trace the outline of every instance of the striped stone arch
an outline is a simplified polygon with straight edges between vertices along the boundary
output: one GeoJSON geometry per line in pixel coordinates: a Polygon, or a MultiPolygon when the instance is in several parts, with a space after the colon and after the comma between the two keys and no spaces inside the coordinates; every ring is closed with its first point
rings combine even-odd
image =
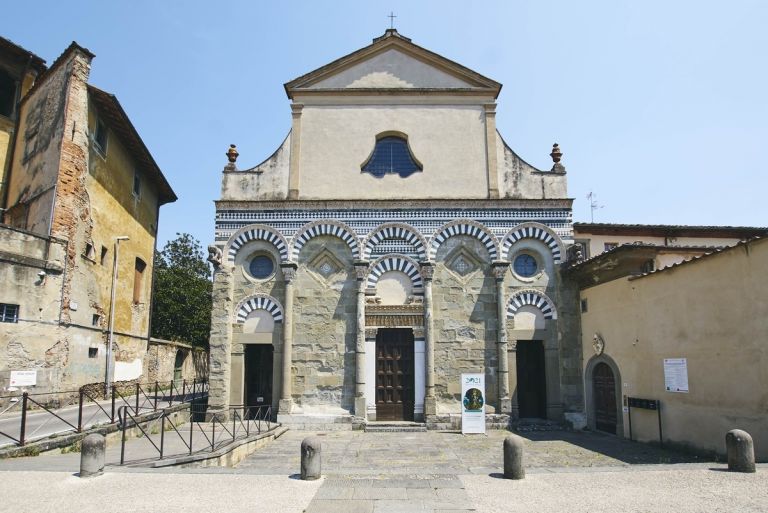
{"type": "Polygon", "coordinates": [[[410,279],[414,288],[423,288],[423,283],[418,264],[410,258],[403,255],[387,255],[376,260],[371,266],[367,281],[367,288],[375,288],[379,279],[385,272],[392,271],[400,271],[407,275],[410,279]]]}
{"type": "Polygon", "coordinates": [[[262,309],[271,314],[275,323],[280,323],[283,319],[283,309],[281,304],[274,298],[270,296],[262,294],[257,294],[243,299],[238,305],[236,309],[236,323],[243,324],[250,313],[256,310],[262,309]]]}
{"type": "Polygon", "coordinates": [[[401,239],[413,245],[421,260],[427,260],[427,245],[426,240],[416,229],[409,225],[404,223],[387,223],[379,226],[369,233],[364,242],[363,247],[363,259],[370,259],[372,252],[379,243],[386,239],[401,239]]]}
{"type": "Polygon", "coordinates": [[[305,225],[297,231],[293,238],[292,256],[293,260],[297,261],[302,247],[310,240],[315,237],[323,235],[330,235],[338,237],[346,243],[351,250],[354,258],[359,260],[360,252],[360,248],[358,240],[353,229],[343,223],[333,220],[326,220],[313,221],[305,225]]]}
{"type": "Polygon", "coordinates": [[[508,301],[507,306],[507,318],[512,318],[518,310],[520,308],[527,305],[533,306],[539,309],[543,314],[545,319],[557,319],[557,313],[553,301],[544,294],[535,290],[521,290],[512,295],[508,301]]]}
{"type": "Polygon", "coordinates": [[[432,237],[430,241],[429,255],[431,260],[435,259],[439,246],[449,238],[456,235],[468,235],[477,238],[487,249],[491,260],[496,260],[498,257],[498,248],[496,240],[493,234],[485,227],[479,223],[469,220],[457,220],[448,223],[439,228],[432,237]]]}
{"type": "Polygon", "coordinates": [[[251,241],[258,240],[265,241],[273,245],[279,253],[281,262],[287,261],[289,254],[287,241],[278,231],[271,227],[265,225],[253,224],[244,227],[237,231],[229,240],[227,244],[227,257],[229,263],[234,263],[237,252],[246,244],[251,241]]]}
{"type": "Polygon", "coordinates": [[[542,224],[530,222],[532,223],[523,223],[513,228],[506,234],[502,240],[502,259],[507,261],[512,245],[516,242],[522,239],[529,238],[539,240],[549,247],[555,263],[560,263],[563,250],[561,242],[558,236],[548,227],[542,224]]]}

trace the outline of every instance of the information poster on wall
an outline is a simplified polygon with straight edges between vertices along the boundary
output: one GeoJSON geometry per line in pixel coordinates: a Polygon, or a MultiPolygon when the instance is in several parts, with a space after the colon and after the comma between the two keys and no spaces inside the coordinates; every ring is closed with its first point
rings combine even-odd
{"type": "Polygon", "coordinates": [[[672,358],[670,359],[664,359],[664,365],[665,387],[666,391],[670,392],[689,393],[688,383],[687,358],[672,358]]]}
{"type": "Polygon", "coordinates": [[[462,434],[477,433],[482,434],[486,432],[485,427],[485,378],[484,374],[479,373],[477,374],[461,374],[462,394],[462,434]]]}
{"type": "Polygon", "coordinates": [[[9,387],[19,387],[36,386],[36,380],[37,370],[32,370],[30,371],[10,371],[10,380],[9,387]]]}

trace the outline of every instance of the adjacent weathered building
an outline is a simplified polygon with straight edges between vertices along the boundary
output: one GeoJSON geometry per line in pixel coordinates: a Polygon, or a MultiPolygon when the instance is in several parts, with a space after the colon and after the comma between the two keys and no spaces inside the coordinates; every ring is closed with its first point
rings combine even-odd
{"type": "Polygon", "coordinates": [[[2,225],[0,229],[0,316],[0,384],[7,389],[14,371],[34,372],[34,392],[71,390],[85,383],[104,382],[107,358],[105,351],[110,327],[114,333],[114,380],[139,379],[145,372],[144,356],[148,350],[153,260],[160,206],[177,198],[116,98],[87,83],[93,54],[74,42],[47,70],[40,58],[28,53],[25,67],[11,67],[25,51],[3,39],[0,43],[0,70],[13,78],[2,82],[2,98],[13,97],[12,109],[0,113],[0,126],[10,126],[7,145],[0,147],[0,162],[5,162],[2,187],[2,225]]]}
{"type": "MultiPolygon", "coordinates": [[[[768,273],[768,241],[765,228],[738,228],[759,236],[720,249],[676,248],[645,243],[622,245],[584,261],[574,264],[564,273],[579,284],[580,293],[585,401],[588,424],[591,428],[643,441],[658,441],[698,451],[725,454],[725,432],[735,428],[747,430],[753,437],[758,460],[768,460],[768,383],[765,371],[768,361],[768,300],[765,292],[768,273]],[[659,411],[633,407],[660,401],[659,411]]],[[[727,227],[681,227],[688,231],[699,229],[699,241],[735,230],[727,227]]],[[[685,241],[689,244],[697,242],[695,238],[685,241]]]]}
{"type": "Polygon", "coordinates": [[[555,162],[551,170],[538,170],[514,153],[494,127],[500,84],[421,47],[392,29],[372,44],[285,84],[293,120],[289,135],[273,155],[257,166],[239,170],[234,146],[223,173],[221,197],[216,203],[216,235],[210,258],[216,264],[211,340],[211,407],[270,404],[279,410],[279,420],[299,425],[315,422],[340,424],[387,419],[420,420],[435,428],[456,424],[461,404],[460,373],[477,372],[485,374],[489,421],[505,424],[510,417],[572,418],[578,423],[583,406],[576,289],[564,285],[558,268],[572,242],[571,206],[557,144],[551,154],[555,162]]]}

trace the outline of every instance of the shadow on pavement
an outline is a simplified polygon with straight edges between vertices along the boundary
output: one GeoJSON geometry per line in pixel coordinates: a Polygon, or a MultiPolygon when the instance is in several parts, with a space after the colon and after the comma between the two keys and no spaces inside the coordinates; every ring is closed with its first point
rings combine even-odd
{"type": "Polygon", "coordinates": [[[632,441],[608,434],[593,432],[549,431],[534,432],[514,433],[533,442],[560,441],[575,445],[589,451],[601,454],[631,465],[644,464],[663,464],[713,462],[713,458],[680,451],[640,442],[632,441]]]}

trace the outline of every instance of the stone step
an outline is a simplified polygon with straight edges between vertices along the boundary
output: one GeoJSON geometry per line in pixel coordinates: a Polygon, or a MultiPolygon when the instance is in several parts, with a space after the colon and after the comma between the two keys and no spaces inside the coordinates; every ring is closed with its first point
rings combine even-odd
{"type": "Polygon", "coordinates": [[[365,425],[365,432],[379,433],[390,432],[427,432],[426,424],[413,422],[370,422],[365,425]]]}
{"type": "Polygon", "coordinates": [[[554,421],[543,419],[527,419],[520,419],[512,423],[512,429],[517,432],[534,432],[559,431],[567,428],[561,423],[554,421]]]}

